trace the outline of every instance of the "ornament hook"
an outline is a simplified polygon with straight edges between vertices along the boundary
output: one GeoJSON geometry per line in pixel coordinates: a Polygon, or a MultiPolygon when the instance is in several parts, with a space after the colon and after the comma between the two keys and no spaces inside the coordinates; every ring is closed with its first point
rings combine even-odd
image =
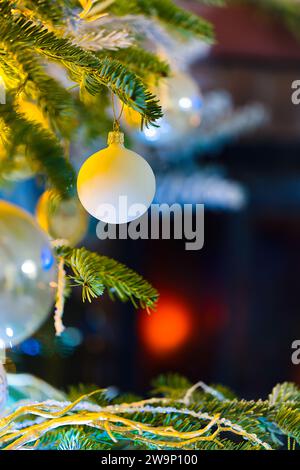
{"type": "Polygon", "coordinates": [[[113,115],[114,115],[113,130],[115,132],[119,132],[120,130],[120,120],[122,116],[124,109],[125,103],[123,102],[118,116],[117,116],[114,97],[115,96],[113,92],[111,94],[112,103],[113,115]]]}

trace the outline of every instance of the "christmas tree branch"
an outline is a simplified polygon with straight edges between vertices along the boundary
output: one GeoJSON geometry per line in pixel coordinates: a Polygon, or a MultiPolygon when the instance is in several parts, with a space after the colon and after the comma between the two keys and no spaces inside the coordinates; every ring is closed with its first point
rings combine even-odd
{"type": "Polygon", "coordinates": [[[50,24],[57,25],[61,25],[64,21],[67,8],[72,6],[70,0],[56,0],[54,3],[53,0],[14,0],[13,2],[16,7],[30,18],[32,17],[37,18],[43,22],[50,24]]]}
{"type": "MultiPolygon", "coordinates": [[[[187,11],[179,7],[172,0],[150,0],[120,0],[111,2],[105,9],[101,10],[101,13],[109,12],[115,15],[143,15],[151,18],[160,20],[170,26],[175,27],[177,31],[180,30],[186,34],[199,36],[202,39],[208,42],[212,42],[214,38],[214,32],[211,24],[202,18],[187,11]]],[[[100,2],[95,2],[95,9],[98,3],[101,4],[100,2]]]]}
{"type": "Polygon", "coordinates": [[[158,292],[146,281],[139,275],[124,265],[110,258],[96,253],[90,252],[84,248],[76,248],[62,247],[57,249],[59,256],[64,258],[66,266],[70,268],[72,272],[71,278],[75,284],[82,287],[83,300],[91,300],[102,295],[106,288],[111,298],[117,297],[123,301],[130,300],[135,307],[145,308],[150,311],[155,308],[158,297],[158,292]]]}
{"type": "MultiPolygon", "coordinates": [[[[20,143],[24,145],[30,155],[30,158],[37,163],[39,168],[38,172],[46,175],[49,179],[53,187],[64,197],[73,192],[75,185],[75,174],[73,168],[65,158],[63,150],[58,143],[52,134],[37,124],[29,121],[15,110],[13,106],[13,99],[8,95],[6,104],[0,106],[0,118],[3,122],[9,135],[9,143],[7,147],[7,162],[9,162],[9,158],[13,158],[14,154],[20,143]]],[[[3,170],[7,170],[4,165],[3,170]]]]}
{"type": "Polygon", "coordinates": [[[0,24],[1,36],[7,41],[13,41],[17,39],[19,43],[32,48],[38,53],[52,60],[58,61],[67,67],[75,80],[92,94],[96,94],[102,91],[103,84],[113,92],[126,104],[139,112],[146,124],[153,122],[163,115],[157,100],[145,87],[138,77],[127,69],[123,64],[107,57],[102,60],[90,52],[76,46],[67,39],[56,36],[54,32],[27,19],[20,13],[13,14],[10,9],[10,2],[0,1],[0,24]]]}
{"type": "MultiPolygon", "coordinates": [[[[46,73],[44,68],[39,62],[36,56],[27,48],[19,45],[12,44],[7,40],[3,47],[3,56],[0,60],[0,66],[6,78],[12,67],[16,72],[11,87],[7,86],[7,90],[12,89],[21,97],[29,100],[37,105],[41,112],[48,121],[49,125],[55,131],[59,131],[60,135],[64,137],[69,138],[74,125],[77,112],[77,107],[70,93],[53,78],[46,73]]],[[[31,110],[28,117],[33,121],[35,117],[31,110]]],[[[19,101],[15,101],[16,106],[19,101]]],[[[2,44],[4,38],[2,36],[2,44]]]]}
{"type": "Polygon", "coordinates": [[[127,66],[134,72],[139,76],[147,80],[148,80],[154,76],[159,77],[165,77],[169,75],[170,71],[170,67],[166,62],[162,60],[152,53],[136,46],[128,48],[124,49],[120,49],[116,51],[102,51],[97,54],[99,58],[100,57],[108,56],[112,59],[117,60],[127,66]]]}

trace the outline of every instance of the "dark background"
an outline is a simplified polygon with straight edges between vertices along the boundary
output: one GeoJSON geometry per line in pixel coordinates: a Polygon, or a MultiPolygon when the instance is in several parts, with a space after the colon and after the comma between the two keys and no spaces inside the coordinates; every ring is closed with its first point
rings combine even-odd
{"type": "Polygon", "coordinates": [[[300,77],[300,43],[275,19],[251,8],[233,7],[222,11],[208,7],[201,10],[216,26],[218,43],[207,58],[193,65],[192,72],[204,92],[219,88],[229,90],[237,107],[252,101],[261,102],[269,108],[272,117],[270,124],[243,138],[227,144],[215,154],[195,156],[200,169],[217,160],[233,179],[242,183],[248,192],[249,200],[246,207],[237,212],[205,211],[205,247],[199,252],[185,251],[183,241],[98,241],[95,235],[95,223],[91,221],[90,234],[84,242],[86,246],[124,262],[145,276],[162,294],[157,312],[150,317],[144,312],[135,312],[131,306],[103,298],[90,304],[82,304],[79,290],[73,292],[72,298],[67,302],[64,321],[71,330],[71,342],[55,340],[51,318],[33,340],[10,353],[13,368],[37,375],[57,387],[67,388],[70,384],[91,383],[101,386],[116,385],[123,391],[145,392],[156,375],[170,371],[179,372],[194,381],[202,380],[208,383],[224,383],[246,399],[266,396],[277,382],[294,381],[300,384],[300,366],[291,365],[292,342],[300,337],[300,109],[291,102],[291,83],[300,77]]]}

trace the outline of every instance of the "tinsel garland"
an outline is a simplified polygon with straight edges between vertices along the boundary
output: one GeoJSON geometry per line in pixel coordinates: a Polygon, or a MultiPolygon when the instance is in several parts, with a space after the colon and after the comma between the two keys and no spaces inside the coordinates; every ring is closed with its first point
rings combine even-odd
{"type": "Polygon", "coordinates": [[[60,336],[65,329],[62,319],[64,311],[65,296],[64,298],[66,283],[66,273],[64,269],[64,262],[63,258],[60,258],[58,264],[58,276],[57,289],[55,309],[54,316],[54,324],[55,328],[56,336],[60,336]]]}
{"type": "MultiPolygon", "coordinates": [[[[31,449],[48,449],[91,448],[94,439],[95,448],[131,448],[136,447],[150,449],[217,449],[272,450],[282,446],[287,439],[287,448],[295,448],[300,439],[299,430],[299,405],[300,391],[294,384],[277,385],[267,401],[249,402],[228,397],[228,392],[222,393],[226,389],[209,387],[202,382],[184,389],[188,382],[178,376],[170,378],[160,378],[161,385],[156,390],[166,390],[165,396],[150,398],[146,400],[130,398],[121,402],[111,396],[110,390],[98,390],[82,395],[74,401],[56,399],[39,402],[24,400],[15,405],[13,411],[0,419],[0,448],[4,450],[31,449]]],[[[40,396],[47,396],[47,385],[32,377],[31,382],[42,388],[40,396]]]]}
{"type": "MultiPolygon", "coordinates": [[[[113,443],[119,442],[116,435],[129,438],[131,434],[139,434],[139,441],[157,447],[185,448],[200,441],[206,442],[215,441],[221,448],[223,444],[217,440],[221,432],[231,432],[249,441],[255,446],[261,446],[268,451],[272,447],[254,434],[248,432],[240,426],[223,417],[218,413],[214,415],[199,412],[195,413],[186,408],[178,409],[172,405],[173,400],[157,398],[118,405],[98,406],[87,403],[83,400],[103,391],[99,390],[90,394],[84,395],[72,403],[51,401],[35,404],[34,403],[22,406],[5,418],[0,419],[0,443],[4,446],[4,450],[16,450],[34,442],[38,445],[39,439],[46,433],[63,426],[80,426],[85,425],[106,432],[113,443]],[[148,424],[123,417],[123,414],[141,413],[164,414],[176,413],[186,416],[192,416],[199,420],[199,428],[194,431],[186,432],[176,431],[173,426],[161,427],[155,427],[148,424]],[[19,418],[24,418],[29,415],[35,416],[43,419],[33,420],[29,423],[19,422],[19,418]],[[202,426],[201,421],[209,423],[202,426]],[[209,433],[213,428],[213,433],[209,433]]],[[[192,387],[181,402],[188,405],[192,387]]]]}

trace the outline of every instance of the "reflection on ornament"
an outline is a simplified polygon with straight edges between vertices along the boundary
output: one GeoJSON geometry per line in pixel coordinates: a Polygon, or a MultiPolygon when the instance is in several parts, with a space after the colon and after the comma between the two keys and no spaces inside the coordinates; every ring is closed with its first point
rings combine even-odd
{"type": "Polygon", "coordinates": [[[108,147],[92,155],[83,165],[79,173],[77,183],[78,195],[82,204],[91,215],[104,222],[109,223],[120,224],[129,222],[139,217],[146,212],[154,197],[155,191],[155,177],[151,168],[147,162],[138,154],[124,147],[124,135],[120,132],[110,132],[108,139],[108,147]]]}
{"type": "Polygon", "coordinates": [[[43,193],[38,202],[36,209],[36,217],[39,224],[53,239],[62,239],[67,240],[72,247],[82,240],[87,230],[88,222],[88,216],[77,197],[73,197],[69,199],[63,200],[55,195],[52,191],[47,190],[43,193]]]}
{"type": "Polygon", "coordinates": [[[38,170],[38,166],[26,153],[25,145],[21,145],[16,148],[14,154],[10,156],[7,155],[6,148],[0,140],[0,163],[1,177],[9,181],[20,181],[25,180],[32,177],[38,170]]]}
{"type": "Polygon", "coordinates": [[[34,220],[30,215],[16,206],[1,200],[0,205],[0,348],[10,347],[20,342],[31,335],[45,320],[54,301],[55,293],[53,289],[56,279],[56,263],[48,240],[45,234],[39,229],[34,220]]]}
{"type": "Polygon", "coordinates": [[[33,161],[26,157],[25,153],[18,153],[9,160],[5,159],[0,163],[5,164],[6,170],[2,171],[1,175],[8,181],[22,181],[33,177],[38,170],[38,167],[33,161]]]}
{"type": "Polygon", "coordinates": [[[159,96],[164,115],[157,123],[158,127],[151,126],[145,127],[142,133],[137,134],[137,138],[148,144],[153,146],[160,145],[167,145],[171,142],[173,144],[180,141],[192,131],[200,126],[202,116],[203,100],[201,93],[197,84],[189,75],[181,72],[168,79],[164,82],[162,81],[156,93],[159,96]]]}
{"type": "MultiPolygon", "coordinates": [[[[181,162],[185,160],[191,160],[209,152],[214,154],[219,153],[220,149],[228,142],[263,126],[267,124],[270,120],[270,114],[267,108],[263,105],[259,103],[252,103],[235,109],[231,95],[227,92],[223,90],[218,90],[206,93],[203,99],[202,121],[199,128],[190,129],[188,136],[188,142],[186,138],[169,141],[167,145],[160,145],[155,148],[155,153],[162,161],[181,162]]],[[[152,138],[157,138],[157,130],[152,128],[144,130],[152,138]]]]}
{"type": "Polygon", "coordinates": [[[37,402],[45,401],[49,399],[54,400],[66,400],[66,395],[62,392],[56,389],[42,380],[38,378],[28,374],[22,373],[14,374],[16,373],[7,373],[7,383],[9,390],[9,398],[13,405],[15,401],[15,397],[21,400],[31,400],[37,402]]]}
{"type": "MultiPolygon", "coordinates": [[[[39,167],[37,163],[33,161],[27,153],[24,145],[20,145],[15,149],[15,153],[8,157],[4,146],[0,142],[0,163],[2,168],[1,172],[1,176],[8,181],[22,181],[31,178],[39,171],[39,167]]],[[[37,123],[45,129],[49,129],[49,125],[48,121],[42,112],[36,104],[25,99],[20,95],[17,100],[17,107],[18,111],[25,116],[27,120],[37,123]]]]}

